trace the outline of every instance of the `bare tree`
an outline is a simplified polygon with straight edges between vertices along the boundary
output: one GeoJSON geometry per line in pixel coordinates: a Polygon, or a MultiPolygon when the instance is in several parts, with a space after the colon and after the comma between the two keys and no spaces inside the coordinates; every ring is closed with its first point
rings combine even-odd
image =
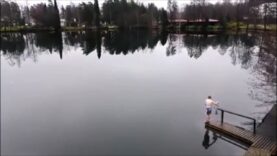
{"type": "Polygon", "coordinates": [[[178,6],[176,0],[168,0],[168,5],[167,3],[168,7],[167,5],[169,14],[169,19],[172,20],[176,19],[178,14],[178,6]]]}
{"type": "Polygon", "coordinates": [[[267,3],[266,3],[264,4],[263,5],[263,20],[264,26],[264,30],[266,30],[267,19],[267,15],[268,13],[269,7],[267,3]]]}

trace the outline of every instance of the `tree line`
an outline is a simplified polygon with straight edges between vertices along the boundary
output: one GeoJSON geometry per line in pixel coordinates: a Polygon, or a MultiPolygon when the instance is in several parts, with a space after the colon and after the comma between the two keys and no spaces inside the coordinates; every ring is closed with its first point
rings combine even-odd
{"type": "Polygon", "coordinates": [[[224,2],[213,4],[206,2],[206,0],[193,0],[183,8],[178,7],[176,0],[168,0],[168,6],[166,11],[164,8],[158,8],[153,3],[146,5],[137,2],[124,0],[105,0],[101,7],[99,7],[98,0],[94,0],[93,2],[74,4],[63,6],[57,6],[57,0],[49,0],[48,4],[42,3],[36,4],[29,7],[23,7],[14,2],[9,2],[5,0],[0,2],[1,8],[1,28],[15,26],[25,26],[34,25],[39,27],[52,28],[57,30],[61,28],[61,24],[64,27],[81,27],[86,28],[97,27],[95,28],[113,26],[121,28],[164,28],[168,27],[171,21],[178,19],[185,19],[189,21],[198,20],[202,20],[217,19],[223,27],[229,22],[235,22],[238,27],[241,22],[246,23],[248,28],[249,24],[264,24],[266,29],[266,24],[276,24],[276,2],[268,0],[238,0],[234,3],[230,3],[229,0],[224,0],[224,2]]]}
{"type": "Polygon", "coordinates": [[[218,3],[214,4],[208,3],[204,0],[194,0],[189,4],[185,6],[183,11],[181,15],[183,19],[192,20],[202,19],[204,20],[213,19],[217,19],[224,26],[226,26],[226,23],[233,21],[237,25],[237,29],[242,22],[246,24],[248,29],[249,24],[254,24],[255,27],[258,23],[259,24],[263,23],[266,29],[266,24],[276,24],[277,3],[272,0],[236,0],[236,2],[232,3],[228,0],[226,0],[222,3],[218,3]]]}
{"type": "Polygon", "coordinates": [[[42,3],[36,4],[30,7],[25,7],[21,9],[17,3],[13,2],[9,2],[4,0],[1,4],[1,27],[10,26],[29,25],[33,25],[43,27],[52,27],[58,29],[61,24],[63,26],[84,27],[86,28],[94,26],[98,27],[103,26],[111,25],[123,28],[144,27],[150,28],[160,25],[167,25],[167,14],[166,10],[162,9],[158,9],[154,4],[150,4],[146,6],[142,4],[133,1],[119,0],[106,0],[103,4],[101,10],[99,6],[98,0],[94,0],[94,3],[91,2],[78,4],[77,5],[73,4],[65,6],[61,6],[59,10],[58,8],[56,0],[49,0],[49,4],[42,3]]]}
{"type": "Polygon", "coordinates": [[[52,1],[53,0],[49,0],[49,4],[47,6],[45,3],[41,3],[30,7],[25,7],[21,10],[20,7],[17,3],[13,2],[9,2],[4,0],[3,2],[2,0],[0,4],[1,8],[1,27],[22,26],[29,24],[31,20],[36,26],[45,27],[51,27],[57,30],[61,29],[60,19],[60,15],[56,0],[52,1]]]}

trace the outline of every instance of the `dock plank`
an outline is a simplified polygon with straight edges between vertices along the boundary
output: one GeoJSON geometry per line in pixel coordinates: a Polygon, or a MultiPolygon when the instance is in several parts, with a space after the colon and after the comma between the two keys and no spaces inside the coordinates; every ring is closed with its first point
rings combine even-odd
{"type": "Polygon", "coordinates": [[[222,133],[226,135],[230,136],[243,142],[250,145],[249,149],[248,149],[244,155],[247,156],[269,156],[276,155],[277,147],[276,143],[271,141],[269,138],[259,135],[255,134],[251,131],[241,128],[225,122],[223,123],[222,123],[218,121],[211,121],[205,125],[207,127],[213,129],[222,133]]]}

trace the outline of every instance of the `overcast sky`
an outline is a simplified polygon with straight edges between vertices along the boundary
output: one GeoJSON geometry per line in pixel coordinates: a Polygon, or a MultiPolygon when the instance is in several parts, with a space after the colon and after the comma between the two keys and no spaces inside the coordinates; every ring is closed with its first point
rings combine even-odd
{"type": "MultiPolygon", "coordinates": [[[[135,0],[133,1],[145,4],[154,3],[157,7],[162,8],[163,6],[166,10],[167,6],[167,0],[135,0]]],[[[31,5],[36,4],[42,2],[48,3],[48,0],[8,0],[6,1],[11,1],[19,3],[21,5],[27,5],[25,4],[31,5]]],[[[94,2],[94,0],[57,0],[57,2],[59,6],[64,5],[64,6],[67,5],[71,3],[76,4],[83,2],[94,2]]],[[[176,0],[178,4],[179,7],[183,7],[186,4],[190,3],[193,0],[176,0]]],[[[222,2],[224,0],[206,0],[206,2],[214,3],[218,2],[222,2]]],[[[97,0],[99,1],[99,5],[102,6],[102,3],[106,0],[97,0]]],[[[229,0],[231,1],[233,0],[229,0]]]]}

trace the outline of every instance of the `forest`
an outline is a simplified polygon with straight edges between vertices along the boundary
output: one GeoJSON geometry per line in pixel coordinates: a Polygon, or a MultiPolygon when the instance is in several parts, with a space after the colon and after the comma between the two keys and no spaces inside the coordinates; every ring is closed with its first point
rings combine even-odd
{"type": "Polygon", "coordinates": [[[58,0],[51,0],[47,3],[40,3],[29,6],[21,6],[15,2],[5,0],[1,2],[1,31],[38,30],[61,30],[98,29],[132,29],[136,28],[170,30],[202,27],[200,28],[231,29],[253,29],[276,30],[276,17],[277,3],[273,0],[237,0],[231,3],[229,0],[224,0],[224,2],[212,3],[206,0],[192,0],[189,4],[183,5],[183,7],[178,6],[176,0],[167,0],[167,8],[158,8],[155,4],[151,3],[147,5],[135,1],[119,0],[105,0],[101,7],[97,0],[91,2],[61,6],[56,5],[58,0]],[[216,21],[215,25],[210,25],[210,20],[216,21]]]}

